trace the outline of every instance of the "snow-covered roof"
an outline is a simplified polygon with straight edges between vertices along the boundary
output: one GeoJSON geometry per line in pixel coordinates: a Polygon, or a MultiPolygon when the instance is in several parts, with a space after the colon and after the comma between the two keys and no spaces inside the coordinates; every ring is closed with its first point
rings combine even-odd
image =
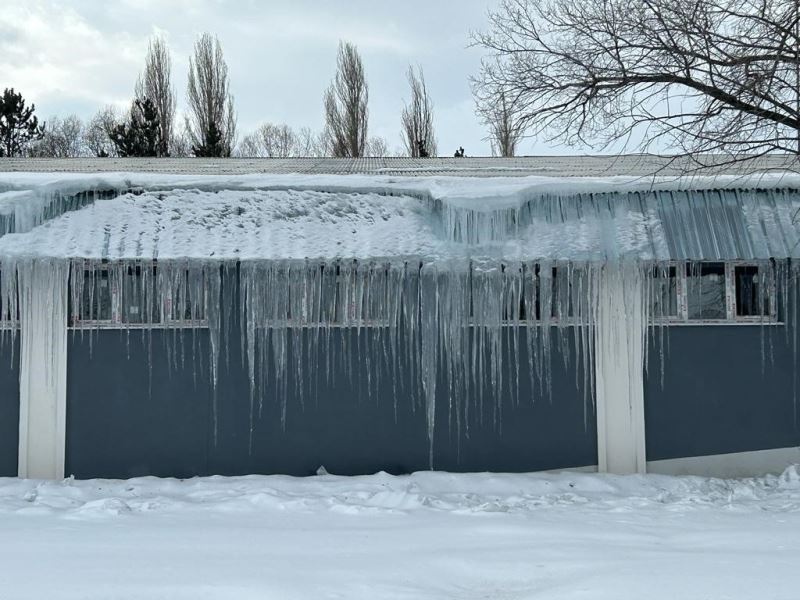
{"type": "Polygon", "coordinates": [[[0,238],[0,256],[97,258],[110,260],[140,258],[242,259],[415,258],[430,260],[496,258],[526,260],[604,260],[620,257],[647,259],[758,259],[790,257],[800,248],[800,232],[795,216],[800,209],[800,193],[800,176],[785,172],[689,177],[606,176],[602,177],[471,177],[359,175],[242,174],[238,175],[157,174],[138,173],[0,173],[0,220],[8,234],[0,238]]]}

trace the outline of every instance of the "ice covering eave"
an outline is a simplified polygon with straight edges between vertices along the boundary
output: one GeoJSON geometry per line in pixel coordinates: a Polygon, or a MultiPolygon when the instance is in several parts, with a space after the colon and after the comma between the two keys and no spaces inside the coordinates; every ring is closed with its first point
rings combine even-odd
{"type": "Polygon", "coordinates": [[[173,175],[138,173],[80,174],[0,173],[0,216],[9,235],[0,239],[0,255],[22,258],[57,257],[98,260],[196,260],[211,261],[286,260],[454,261],[463,260],[567,260],[597,262],[630,258],[638,260],[691,260],[788,258],[796,256],[800,242],[797,224],[798,194],[786,189],[800,189],[800,175],[789,173],[679,177],[504,177],[483,178],[352,175],[173,175]],[[329,214],[318,209],[320,195],[346,199],[345,214],[329,214]],[[83,199],[63,207],[53,200],[81,194],[83,199]],[[191,198],[196,196],[205,202],[200,213],[191,198]],[[261,210],[259,222],[248,217],[261,210]]]}

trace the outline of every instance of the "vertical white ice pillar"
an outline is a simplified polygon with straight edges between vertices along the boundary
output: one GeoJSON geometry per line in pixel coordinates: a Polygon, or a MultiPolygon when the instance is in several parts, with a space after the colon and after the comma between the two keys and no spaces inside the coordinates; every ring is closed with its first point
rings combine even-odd
{"type": "Polygon", "coordinates": [[[643,378],[644,380],[644,286],[640,270],[634,265],[610,261],[600,274],[596,328],[596,372],[598,471],[619,474],[644,473],[646,468],[643,378]]]}
{"type": "Polygon", "coordinates": [[[63,479],[65,464],[67,340],[67,299],[68,269],[65,261],[30,260],[19,265],[18,270],[20,301],[21,350],[20,363],[20,414],[18,475],[26,478],[63,479]]]}

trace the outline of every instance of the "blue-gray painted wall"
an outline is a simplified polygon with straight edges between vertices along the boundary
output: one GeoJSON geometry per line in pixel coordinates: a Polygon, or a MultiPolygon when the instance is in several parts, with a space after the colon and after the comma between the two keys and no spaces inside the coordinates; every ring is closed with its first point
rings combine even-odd
{"type": "MultiPolygon", "coordinates": [[[[255,412],[251,427],[251,396],[245,361],[241,351],[236,298],[225,299],[233,314],[228,358],[221,361],[216,396],[209,375],[209,331],[103,331],[69,336],[66,473],[82,478],[150,475],[183,477],[212,474],[281,473],[307,476],[323,465],[334,474],[358,474],[382,470],[401,473],[429,468],[425,410],[408,395],[410,373],[401,374],[396,411],[391,375],[383,373],[379,389],[365,392],[366,365],[356,365],[351,382],[344,373],[337,373],[333,382],[319,381],[316,394],[306,391],[303,401],[289,388],[285,428],[281,423],[280,395],[273,384],[257,387],[254,398],[255,412]]],[[[785,326],[675,326],[665,330],[663,377],[658,334],[652,337],[645,387],[647,459],[654,460],[800,446],[800,430],[794,393],[794,353],[785,326]]],[[[439,383],[433,468],[454,471],[527,471],[596,464],[596,420],[572,368],[564,368],[558,347],[553,354],[552,398],[531,391],[523,342],[518,404],[511,392],[513,375],[506,370],[500,427],[495,426],[492,401],[487,401],[482,412],[473,411],[468,435],[458,433],[451,421],[444,381],[439,383]]],[[[336,353],[344,334],[354,343],[357,331],[337,330],[329,348],[336,353]]]]}
{"type": "MultiPolygon", "coordinates": [[[[251,435],[251,395],[245,359],[241,351],[236,298],[224,302],[232,311],[227,358],[222,356],[216,393],[210,381],[208,330],[101,331],[69,334],[68,351],[66,473],[81,478],[100,477],[226,475],[257,473],[312,474],[322,465],[331,473],[350,475],[378,472],[406,473],[430,468],[425,409],[409,395],[411,372],[401,372],[393,384],[391,372],[383,371],[379,385],[373,370],[371,394],[366,391],[366,362],[355,363],[352,379],[339,370],[330,382],[320,373],[315,392],[307,389],[301,400],[293,386],[288,391],[285,427],[281,422],[281,396],[273,382],[256,388],[251,435]]],[[[495,407],[489,393],[481,411],[472,406],[468,435],[451,421],[445,379],[439,381],[433,463],[435,469],[455,471],[528,471],[597,464],[595,412],[572,368],[566,368],[556,343],[552,358],[552,396],[531,388],[523,339],[518,396],[515,375],[506,361],[500,419],[495,419],[495,407]]],[[[345,335],[352,347],[359,333],[354,330],[334,330],[329,352],[337,352],[345,335]]],[[[366,331],[361,330],[363,349],[366,331]]]]}
{"type": "Polygon", "coordinates": [[[663,381],[658,339],[652,341],[645,387],[646,448],[648,461],[800,446],[800,416],[794,390],[795,369],[792,336],[785,325],[719,326],[703,327],[685,326],[666,329],[663,381]]]}
{"type": "MultiPolygon", "coordinates": [[[[322,376],[317,394],[307,394],[302,405],[295,392],[288,393],[286,426],[281,426],[281,400],[273,385],[256,392],[252,434],[249,383],[240,352],[232,353],[229,368],[222,368],[217,388],[215,425],[214,394],[207,369],[208,331],[197,332],[197,362],[188,354],[185,363],[169,366],[164,343],[174,333],[159,331],[146,335],[101,330],[91,339],[77,335],[70,338],[68,364],[66,472],[80,478],[153,475],[184,477],[212,474],[282,473],[307,476],[322,466],[336,474],[363,474],[383,470],[399,474],[429,468],[425,410],[400,391],[396,411],[391,379],[387,374],[376,393],[369,396],[357,387],[365,381],[363,365],[355,371],[353,385],[341,372],[328,386],[322,376]],[[258,402],[263,401],[263,412],[258,416],[258,402]]],[[[585,415],[584,399],[572,376],[558,363],[553,370],[553,402],[547,396],[531,399],[529,378],[520,378],[520,403],[510,393],[503,396],[500,424],[493,424],[493,404],[487,401],[481,415],[473,412],[468,438],[449,425],[446,393],[439,394],[433,468],[456,471],[525,471],[596,464],[596,426],[591,406],[585,415]]],[[[189,347],[191,332],[181,334],[189,347]]],[[[336,333],[355,336],[354,330],[336,333]]]]}
{"type": "Polygon", "coordinates": [[[9,331],[0,331],[0,477],[15,477],[18,472],[19,409],[19,336],[11,337],[9,331]]]}

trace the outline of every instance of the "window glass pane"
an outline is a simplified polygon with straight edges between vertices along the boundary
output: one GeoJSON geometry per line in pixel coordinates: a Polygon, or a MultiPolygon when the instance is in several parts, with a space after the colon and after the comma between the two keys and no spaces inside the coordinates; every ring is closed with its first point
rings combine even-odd
{"type": "Polygon", "coordinates": [[[539,289],[540,281],[538,265],[534,266],[523,266],[522,292],[520,302],[520,320],[534,321],[541,319],[540,300],[540,293],[539,289]]]}
{"type": "Polygon", "coordinates": [[[84,271],[84,276],[80,312],[76,320],[101,321],[110,321],[112,317],[112,297],[109,271],[104,270],[84,271]]]}
{"type": "Polygon", "coordinates": [[[588,273],[586,269],[578,266],[566,266],[553,268],[552,288],[552,317],[558,319],[577,318],[581,321],[585,321],[589,312],[588,307],[588,273]]]}
{"type": "Polygon", "coordinates": [[[652,293],[650,301],[650,310],[652,318],[657,318],[678,317],[677,270],[675,266],[668,267],[654,267],[652,275],[653,279],[652,286],[652,293]]]}
{"type": "Polygon", "coordinates": [[[570,282],[565,268],[559,268],[553,267],[551,282],[552,288],[551,295],[552,311],[551,316],[554,318],[565,318],[571,316],[570,293],[570,282]]]}
{"type": "Polygon", "coordinates": [[[525,275],[523,267],[519,267],[519,269],[512,271],[507,268],[504,270],[503,293],[502,320],[505,322],[510,322],[515,323],[526,319],[526,310],[524,292],[524,287],[526,283],[524,280],[525,275]]]}
{"type": "Polygon", "coordinates": [[[5,305],[5,298],[3,292],[3,285],[2,287],[3,280],[3,276],[0,270],[0,321],[5,321],[10,320],[10,315],[6,313],[8,309],[5,305]]]}
{"type": "Polygon", "coordinates": [[[155,292],[155,274],[152,269],[137,267],[130,267],[126,272],[123,278],[122,303],[122,322],[134,324],[151,323],[157,323],[161,321],[161,313],[158,301],[158,296],[155,292]]]}
{"type": "Polygon", "coordinates": [[[202,273],[185,271],[180,276],[180,281],[170,286],[173,296],[165,298],[165,310],[169,320],[190,322],[203,321],[206,317],[204,291],[204,278],[202,273]]]}
{"type": "Polygon", "coordinates": [[[770,314],[768,290],[763,286],[766,282],[765,274],[755,266],[735,266],[736,313],[736,317],[765,316],[770,314]]]}
{"type": "Polygon", "coordinates": [[[320,275],[321,279],[319,287],[318,297],[316,299],[316,311],[320,322],[326,324],[334,324],[336,320],[337,292],[338,284],[339,270],[338,266],[320,266],[320,275]]]}
{"type": "Polygon", "coordinates": [[[726,320],[726,303],[725,268],[723,263],[701,263],[688,266],[687,275],[687,293],[688,315],[689,319],[700,320],[726,320]]]}

